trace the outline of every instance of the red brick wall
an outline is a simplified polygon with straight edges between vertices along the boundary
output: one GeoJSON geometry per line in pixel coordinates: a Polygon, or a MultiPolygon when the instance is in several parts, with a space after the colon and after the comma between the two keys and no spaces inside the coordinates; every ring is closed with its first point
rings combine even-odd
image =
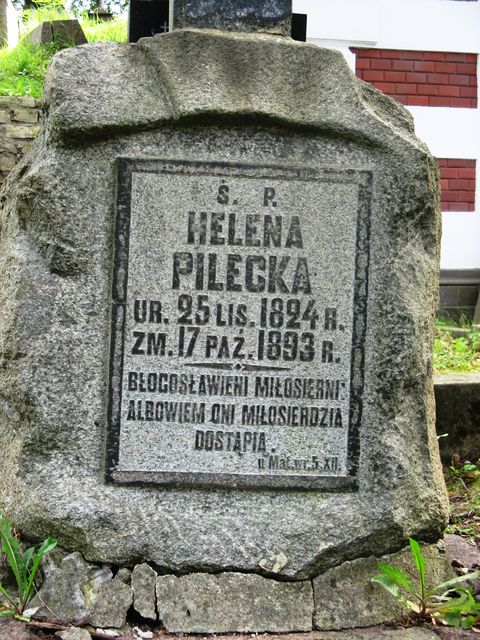
{"type": "Polygon", "coordinates": [[[431,106],[477,108],[477,55],[468,53],[433,52],[353,48],[350,50],[356,54],[356,75],[405,105],[414,106],[431,106]]]}
{"type": "Polygon", "coordinates": [[[442,211],[474,211],[475,207],[475,188],[476,160],[454,159],[438,159],[440,172],[441,188],[441,207],[442,211]]]}

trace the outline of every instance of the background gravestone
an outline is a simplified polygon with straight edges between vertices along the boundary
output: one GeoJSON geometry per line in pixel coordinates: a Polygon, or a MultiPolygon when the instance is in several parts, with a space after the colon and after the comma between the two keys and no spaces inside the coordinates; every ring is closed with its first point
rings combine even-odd
{"type": "Polygon", "coordinates": [[[30,41],[34,44],[43,44],[53,42],[65,46],[79,45],[86,44],[87,40],[85,35],[78,20],[74,19],[72,20],[55,20],[43,22],[30,32],[27,36],[30,41]]]}
{"type": "Polygon", "coordinates": [[[290,36],[291,30],[291,10],[292,4],[291,0],[224,0],[220,3],[216,0],[174,0],[173,26],[178,29],[192,27],[197,28],[270,33],[290,36]]]}
{"type": "MultiPolygon", "coordinates": [[[[0,442],[4,457],[0,473],[1,506],[27,537],[56,536],[63,547],[83,553],[88,560],[125,564],[150,560],[166,573],[241,572],[306,581],[348,560],[400,550],[407,536],[434,542],[441,534],[448,513],[434,427],[431,361],[439,250],[437,166],[425,146],[415,138],[411,116],[399,105],[354,77],[341,54],[270,34],[290,21],[283,2],[267,2],[252,28],[270,35],[221,31],[243,21],[246,14],[213,16],[218,30],[180,29],[130,45],[107,43],[63,51],[54,58],[45,86],[47,119],[30,155],[10,176],[3,192],[0,246],[1,369],[0,442]]],[[[188,26],[209,26],[201,18],[189,17],[188,26]]]]}
{"type": "MultiPolygon", "coordinates": [[[[170,9],[168,0],[130,0],[129,5],[128,30],[128,42],[136,42],[142,37],[148,37],[158,34],[169,32],[169,17],[170,9]]],[[[307,21],[307,15],[303,14],[293,13],[291,17],[291,37],[296,40],[302,41],[306,41],[307,21]]],[[[234,6],[238,8],[238,3],[234,6]]],[[[185,21],[185,16],[181,18],[185,21]]]]}

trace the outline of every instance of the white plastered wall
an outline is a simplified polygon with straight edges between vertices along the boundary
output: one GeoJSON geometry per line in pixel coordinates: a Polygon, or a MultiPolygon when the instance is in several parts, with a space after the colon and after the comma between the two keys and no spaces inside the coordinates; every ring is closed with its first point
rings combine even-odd
{"type": "Polygon", "coordinates": [[[14,7],[10,0],[5,0],[6,23],[7,27],[7,45],[9,49],[14,48],[18,44],[19,36],[19,17],[14,7]]]}
{"type": "MultiPolygon", "coordinates": [[[[349,47],[355,46],[424,51],[445,51],[480,54],[480,2],[472,2],[449,0],[337,0],[330,2],[319,0],[293,0],[293,11],[307,14],[307,41],[313,44],[340,49],[345,56],[351,68],[355,69],[355,56],[349,51],[349,47]]],[[[437,107],[408,107],[415,119],[417,135],[428,144],[434,156],[444,158],[477,159],[477,190],[475,212],[446,212],[442,213],[443,223],[441,265],[442,269],[480,269],[480,200],[478,193],[480,162],[480,109],[443,108],[437,107]]]]}

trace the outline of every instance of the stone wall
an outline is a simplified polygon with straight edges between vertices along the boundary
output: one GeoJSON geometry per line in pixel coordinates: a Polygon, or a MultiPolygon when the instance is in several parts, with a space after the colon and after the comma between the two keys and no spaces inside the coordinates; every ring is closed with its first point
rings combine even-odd
{"type": "Polygon", "coordinates": [[[0,185],[14,166],[29,149],[39,130],[39,123],[41,116],[40,102],[32,97],[16,97],[0,96],[0,185]]]}

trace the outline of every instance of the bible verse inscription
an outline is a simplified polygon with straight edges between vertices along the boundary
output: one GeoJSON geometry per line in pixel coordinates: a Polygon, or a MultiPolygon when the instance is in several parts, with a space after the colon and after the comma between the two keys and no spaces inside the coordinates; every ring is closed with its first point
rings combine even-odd
{"type": "Polygon", "coordinates": [[[118,162],[118,181],[107,446],[107,480],[118,482],[339,489],[355,489],[359,451],[358,436],[362,410],[364,343],[366,325],[371,173],[364,171],[120,158],[118,162]]]}

